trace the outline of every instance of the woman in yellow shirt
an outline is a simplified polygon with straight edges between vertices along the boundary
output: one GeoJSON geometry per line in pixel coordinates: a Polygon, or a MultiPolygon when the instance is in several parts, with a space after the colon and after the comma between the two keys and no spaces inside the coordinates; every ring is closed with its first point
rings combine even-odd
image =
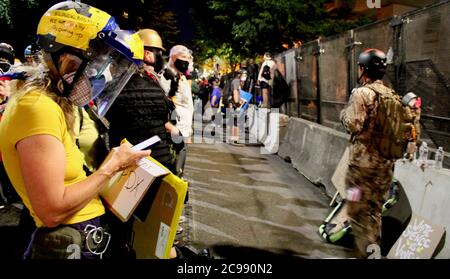
{"type": "Polygon", "coordinates": [[[43,50],[43,62],[37,67],[23,67],[27,74],[27,78],[12,85],[11,97],[0,124],[0,149],[6,170],[14,187],[29,210],[38,228],[33,235],[25,257],[30,258],[91,258],[100,257],[107,247],[107,243],[100,242],[95,236],[106,234],[100,226],[100,217],[105,211],[98,195],[103,186],[115,173],[135,164],[140,159],[149,155],[150,151],[133,151],[130,144],[123,144],[114,150],[111,159],[106,162],[88,178],[83,170],[83,158],[75,143],[73,132],[74,112],[73,105],[82,106],[98,95],[93,84],[101,82],[106,70],[113,76],[108,84],[103,78],[102,101],[113,99],[130,77],[137,62],[142,59],[143,45],[135,36],[119,29],[113,18],[104,12],[80,2],[65,1],[57,4],[50,8],[41,19],[38,28],[38,42],[43,50]]]}

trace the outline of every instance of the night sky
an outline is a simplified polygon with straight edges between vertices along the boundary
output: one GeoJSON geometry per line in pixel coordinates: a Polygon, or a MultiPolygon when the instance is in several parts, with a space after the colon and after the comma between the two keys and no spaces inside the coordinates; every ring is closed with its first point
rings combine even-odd
{"type": "Polygon", "coordinates": [[[188,43],[192,41],[194,33],[194,29],[192,20],[190,14],[191,7],[189,5],[191,1],[181,0],[169,0],[166,7],[169,10],[175,13],[178,25],[180,32],[178,38],[179,43],[188,43]]]}

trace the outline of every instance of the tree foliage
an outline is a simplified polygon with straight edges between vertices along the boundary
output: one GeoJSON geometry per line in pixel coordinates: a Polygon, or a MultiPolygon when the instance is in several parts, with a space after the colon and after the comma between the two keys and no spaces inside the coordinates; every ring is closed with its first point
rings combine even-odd
{"type": "Polygon", "coordinates": [[[266,52],[264,51],[277,52],[284,50],[283,44],[292,47],[294,41],[306,42],[321,36],[327,36],[373,21],[368,17],[360,17],[355,20],[347,20],[342,17],[350,12],[345,7],[332,13],[328,13],[324,8],[325,0],[207,0],[197,9],[202,13],[197,19],[196,27],[202,28],[198,33],[197,40],[201,41],[197,50],[205,57],[211,57],[211,48],[204,52],[204,46],[221,48],[225,45],[231,48],[235,56],[247,57],[266,52]],[[218,26],[218,28],[211,27],[218,26]]]}
{"type": "Polygon", "coordinates": [[[122,29],[136,30],[140,29],[149,28],[157,30],[162,38],[164,45],[172,45],[176,43],[179,31],[177,25],[175,15],[172,11],[167,10],[162,0],[110,0],[106,1],[102,0],[84,0],[83,2],[90,4],[109,13],[114,16],[122,29]]]}
{"type": "MultiPolygon", "coordinates": [[[[2,23],[6,23],[8,26],[12,27],[13,25],[13,12],[14,12],[12,4],[13,0],[0,0],[0,19],[2,23]]],[[[19,4],[25,5],[26,7],[31,8],[37,4],[37,0],[15,0],[15,2],[20,2],[19,4]]]]}
{"type": "Polygon", "coordinates": [[[0,0],[0,25],[2,28],[2,32],[0,32],[0,41],[8,43],[14,47],[16,52],[16,56],[22,57],[22,52],[25,47],[35,41],[35,34],[38,22],[40,17],[50,5],[50,0],[0,0]]]}

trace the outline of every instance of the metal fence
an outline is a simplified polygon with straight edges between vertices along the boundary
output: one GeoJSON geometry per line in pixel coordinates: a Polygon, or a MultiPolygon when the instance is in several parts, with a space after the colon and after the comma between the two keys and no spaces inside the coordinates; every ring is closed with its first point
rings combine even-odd
{"type": "Polygon", "coordinates": [[[286,79],[291,88],[290,97],[286,105],[287,115],[299,117],[339,130],[343,129],[339,120],[340,111],[346,106],[352,88],[357,87],[358,70],[356,64],[359,53],[365,48],[377,48],[386,52],[388,57],[388,67],[384,82],[402,95],[408,92],[414,92],[422,98],[422,114],[421,121],[423,134],[422,138],[430,143],[432,147],[443,146],[445,151],[450,151],[450,1],[443,1],[437,4],[397,17],[384,20],[330,37],[324,38],[305,44],[300,49],[292,49],[278,55],[279,69],[286,79]]]}
{"type": "Polygon", "coordinates": [[[333,128],[340,129],[341,127],[339,119],[339,114],[346,104],[348,99],[349,79],[348,73],[350,65],[349,60],[351,60],[350,53],[348,52],[347,45],[349,44],[348,35],[344,33],[333,37],[320,40],[319,44],[320,48],[319,61],[319,88],[321,109],[320,122],[322,124],[333,128]]]}

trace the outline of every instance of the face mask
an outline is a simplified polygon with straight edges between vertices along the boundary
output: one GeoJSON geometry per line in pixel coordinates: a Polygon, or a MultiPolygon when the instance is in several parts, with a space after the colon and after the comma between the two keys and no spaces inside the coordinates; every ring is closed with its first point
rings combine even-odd
{"type": "Polygon", "coordinates": [[[144,60],[144,63],[148,65],[153,67],[155,72],[158,73],[164,68],[164,64],[165,64],[162,54],[161,50],[152,48],[146,50],[152,52],[154,62],[150,63],[144,60]]]}
{"type": "Polygon", "coordinates": [[[184,74],[188,70],[189,64],[189,62],[187,61],[185,61],[177,59],[174,63],[175,68],[180,72],[184,74]]]}
{"type": "Polygon", "coordinates": [[[153,51],[155,61],[153,66],[156,73],[158,73],[163,69],[165,62],[164,64],[164,59],[162,55],[161,51],[153,51]]]}
{"type": "Polygon", "coordinates": [[[244,75],[240,77],[241,82],[242,81],[246,81],[247,77],[248,76],[244,75]]]}
{"type": "MultiPolygon", "coordinates": [[[[72,86],[72,89],[68,97],[68,98],[74,105],[79,106],[83,106],[87,104],[92,98],[92,93],[91,84],[88,77],[83,73],[79,78],[77,82],[72,86]]],[[[66,83],[71,84],[76,72],[72,72],[63,76],[63,78],[68,82],[66,83]]],[[[60,81],[58,84],[58,89],[62,92],[64,91],[62,82],[60,81]]]]}

